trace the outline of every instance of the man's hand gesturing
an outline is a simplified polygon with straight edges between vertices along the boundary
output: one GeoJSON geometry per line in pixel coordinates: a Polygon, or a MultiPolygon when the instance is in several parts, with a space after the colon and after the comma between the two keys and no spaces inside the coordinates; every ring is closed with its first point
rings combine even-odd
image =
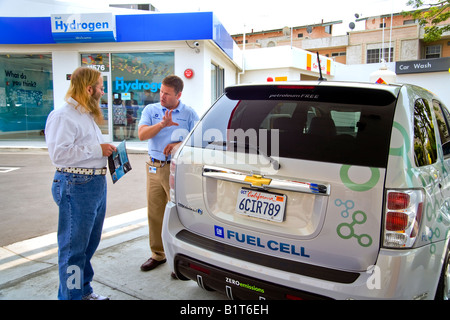
{"type": "Polygon", "coordinates": [[[166,110],[165,114],[161,122],[160,121],[162,128],[164,128],[170,126],[177,126],[180,124],[173,122],[172,118],[172,114],[173,110],[166,110]]]}

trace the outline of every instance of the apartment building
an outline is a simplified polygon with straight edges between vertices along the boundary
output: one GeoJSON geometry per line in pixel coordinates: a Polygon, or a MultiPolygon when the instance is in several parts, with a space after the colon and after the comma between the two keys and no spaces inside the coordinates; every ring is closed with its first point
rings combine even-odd
{"type": "Polygon", "coordinates": [[[309,51],[315,52],[331,58],[336,62],[344,64],[363,64],[378,63],[383,59],[388,62],[404,61],[450,57],[450,33],[444,34],[441,41],[423,42],[424,30],[412,16],[405,16],[401,13],[396,13],[379,16],[358,18],[354,23],[364,24],[363,30],[351,30],[354,25],[348,27],[348,32],[344,35],[333,36],[333,27],[344,22],[340,21],[324,22],[318,24],[301,26],[264,31],[251,32],[246,34],[237,34],[231,36],[242,49],[245,36],[245,48],[250,49],[289,45],[309,51]]]}
{"type": "Polygon", "coordinates": [[[343,20],[326,22],[318,24],[298,26],[290,28],[286,27],[281,29],[277,29],[262,31],[252,31],[251,33],[231,35],[239,47],[243,48],[245,39],[245,49],[254,49],[290,45],[294,47],[314,52],[319,51],[320,55],[325,55],[329,57],[334,56],[336,62],[345,63],[345,54],[348,43],[348,36],[333,36],[333,27],[338,24],[343,24],[343,20]],[[320,50],[314,50],[314,46],[320,47],[320,50]]]}

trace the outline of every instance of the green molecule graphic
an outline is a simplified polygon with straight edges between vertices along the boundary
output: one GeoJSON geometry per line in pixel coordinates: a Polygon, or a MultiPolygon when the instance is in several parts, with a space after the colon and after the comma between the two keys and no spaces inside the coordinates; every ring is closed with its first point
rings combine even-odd
{"type": "MultiPolygon", "coordinates": [[[[356,210],[352,215],[352,223],[342,223],[338,225],[337,230],[337,234],[343,239],[349,239],[354,237],[358,240],[358,244],[364,247],[369,247],[372,243],[372,238],[367,234],[357,235],[354,230],[354,226],[357,224],[363,224],[367,221],[367,216],[362,210],[356,210]]],[[[345,217],[348,217],[348,210],[354,207],[353,201],[344,202],[338,199],[334,202],[338,206],[344,205],[347,209],[340,214],[345,217]]]]}

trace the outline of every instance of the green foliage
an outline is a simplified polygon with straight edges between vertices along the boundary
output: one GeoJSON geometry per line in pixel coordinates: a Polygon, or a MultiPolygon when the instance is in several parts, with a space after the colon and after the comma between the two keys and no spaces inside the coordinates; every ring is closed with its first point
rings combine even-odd
{"type": "Polygon", "coordinates": [[[443,22],[447,21],[450,17],[450,0],[437,0],[433,2],[426,1],[420,0],[409,0],[407,3],[408,6],[412,6],[415,10],[411,12],[407,12],[406,14],[411,15],[416,19],[418,19],[419,23],[424,29],[425,33],[424,37],[424,41],[429,42],[440,40],[444,32],[450,31],[450,24],[444,25],[443,22]]]}

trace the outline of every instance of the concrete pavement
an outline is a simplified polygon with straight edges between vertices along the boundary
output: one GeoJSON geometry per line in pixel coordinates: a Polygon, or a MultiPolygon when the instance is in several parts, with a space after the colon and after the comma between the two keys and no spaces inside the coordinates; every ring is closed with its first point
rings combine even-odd
{"type": "MultiPolygon", "coordinates": [[[[102,240],[98,249],[92,260],[95,273],[93,284],[94,291],[113,300],[222,300],[227,298],[215,292],[209,292],[202,289],[193,281],[174,280],[170,276],[171,271],[166,263],[149,272],[140,272],[140,266],[148,257],[149,252],[146,208],[137,210],[110,217],[105,220],[102,240]]],[[[4,246],[0,248],[0,300],[57,300],[58,279],[56,232],[45,235],[4,246]]]]}
{"type": "MultiPolygon", "coordinates": [[[[0,300],[53,300],[57,299],[58,277],[56,225],[57,225],[57,207],[52,200],[50,188],[54,170],[46,153],[45,142],[32,145],[0,145],[0,200],[1,205],[0,214],[1,219],[0,228],[0,300]]],[[[127,145],[131,152],[133,170],[113,187],[109,178],[107,216],[104,226],[102,240],[98,249],[92,260],[95,273],[93,287],[96,292],[113,300],[208,300],[227,299],[218,293],[203,291],[195,282],[175,280],[171,278],[168,264],[164,264],[149,272],[140,272],[140,265],[150,257],[145,195],[145,169],[146,152],[127,145]]]]}
{"type": "MultiPolygon", "coordinates": [[[[51,162],[45,145],[35,143],[32,147],[17,148],[3,147],[0,141],[0,247],[53,232],[57,230],[58,208],[51,195],[51,189],[55,168],[51,162]]],[[[107,210],[106,215],[108,217],[146,207],[146,185],[145,162],[148,158],[147,152],[131,149],[129,156],[133,168],[127,175],[117,183],[113,185],[111,177],[107,177],[108,187],[107,210]]]]}

